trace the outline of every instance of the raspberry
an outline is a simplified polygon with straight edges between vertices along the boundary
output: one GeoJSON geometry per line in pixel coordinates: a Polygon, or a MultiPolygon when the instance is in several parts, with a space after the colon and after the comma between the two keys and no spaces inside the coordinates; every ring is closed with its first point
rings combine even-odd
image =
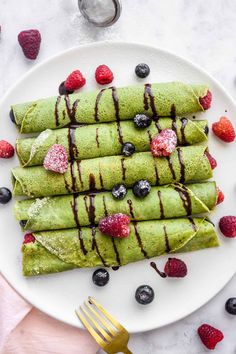
{"type": "Polygon", "coordinates": [[[212,124],[212,129],[214,134],[219,138],[225,142],[230,143],[228,142],[233,142],[235,138],[235,131],[233,126],[230,120],[226,117],[221,117],[219,121],[212,124]]]}
{"type": "Polygon", "coordinates": [[[181,260],[176,258],[169,258],[167,262],[166,263],[164,270],[165,274],[169,277],[174,277],[181,278],[186,276],[187,274],[187,267],[185,263],[181,260]]]}
{"type": "Polygon", "coordinates": [[[64,84],[65,88],[69,91],[73,91],[78,89],[82,87],[86,84],[86,80],[83,76],[83,75],[79,70],[75,70],[68,76],[64,84]]]}
{"type": "Polygon", "coordinates": [[[99,65],[101,66],[98,66],[95,72],[95,77],[98,84],[104,85],[108,84],[112,82],[114,77],[112,72],[108,66],[104,65],[99,65]]]}
{"type": "Polygon", "coordinates": [[[217,205],[223,202],[224,200],[224,195],[222,191],[217,187],[217,204],[216,202],[217,205]]]}
{"type": "Polygon", "coordinates": [[[221,218],[219,223],[219,227],[224,236],[231,238],[236,237],[236,216],[225,216],[221,218]]]}
{"type": "Polygon", "coordinates": [[[177,143],[177,138],[176,134],[173,130],[169,129],[163,129],[160,134],[156,136],[152,139],[150,147],[152,152],[153,156],[157,157],[162,156],[168,156],[175,150],[177,143]]]}
{"type": "Polygon", "coordinates": [[[210,108],[211,107],[212,95],[211,91],[209,90],[208,90],[206,95],[204,97],[200,97],[199,100],[200,103],[204,110],[206,110],[210,108]]]}
{"type": "Polygon", "coordinates": [[[0,158],[4,158],[6,159],[10,158],[14,156],[14,148],[11,144],[4,140],[1,140],[0,143],[0,158]]]}
{"type": "Polygon", "coordinates": [[[39,52],[41,41],[41,35],[39,31],[35,29],[30,29],[32,30],[27,30],[23,31],[18,34],[18,41],[19,43],[22,48],[24,55],[29,59],[33,60],[37,58],[39,52]]]}
{"type": "Polygon", "coordinates": [[[25,234],[24,237],[23,244],[25,244],[33,242],[33,243],[35,242],[35,238],[32,233],[27,233],[29,234],[25,234]]]}
{"type": "Polygon", "coordinates": [[[123,238],[129,236],[130,232],[130,228],[129,226],[130,220],[128,216],[124,214],[120,213],[116,214],[114,214],[104,218],[100,220],[98,227],[101,232],[105,234],[109,235],[113,237],[123,238]]]}
{"type": "Polygon", "coordinates": [[[222,341],[224,337],[223,333],[219,330],[207,324],[202,324],[198,329],[198,333],[200,338],[203,343],[207,348],[212,350],[215,349],[216,346],[218,342],[222,341]]]}
{"type": "Polygon", "coordinates": [[[214,170],[217,166],[217,162],[213,156],[207,151],[205,151],[205,154],[207,157],[211,166],[211,169],[214,170]]]}
{"type": "Polygon", "coordinates": [[[68,167],[68,156],[65,148],[62,146],[58,144],[54,144],[48,151],[46,157],[45,155],[44,164],[44,169],[52,171],[57,172],[62,174],[65,173],[68,167]]]}

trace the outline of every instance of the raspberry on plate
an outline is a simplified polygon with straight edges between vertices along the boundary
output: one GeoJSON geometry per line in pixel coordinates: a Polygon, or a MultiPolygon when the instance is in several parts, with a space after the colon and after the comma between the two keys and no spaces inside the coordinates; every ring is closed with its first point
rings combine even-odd
{"type": "Polygon", "coordinates": [[[208,90],[206,95],[204,97],[200,97],[199,100],[200,103],[204,110],[206,110],[210,108],[211,106],[212,98],[212,94],[210,90],[208,90]]]}
{"type": "Polygon", "coordinates": [[[75,70],[68,76],[64,83],[64,87],[65,87],[67,91],[72,92],[79,89],[85,85],[86,84],[86,80],[80,70],[75,70]]]}
{"type": "Polygon", "coordinates": [[[217,187],[217,200],[216,204],[218,205],[223,202],[225,197],[224,196],[223,192],[218,188],[220,187],[217,187]]]}
{"type": "Polygon", "coordinates": [[[227,237],[232,238],[236,237],[236,216],[225,216],[221,218],[219,223],[219,227],[223,235],[227,237]]]}
{"type": "Polygon", "coordinates": [[[27,30],[21,31],[18,35],[18,41],[21,47],[26,58],[33,60],[37,58],[39,52],[41,41],[41,35],[39,31],[35,29],[30,29],[32,30],[27,30]]]}
{"type": "Polygon", "coordinates": [[[205,154],[207,157],[211,166],[211,169],[214,170],[217,166],[217,162],[213,156],[212,156],[206,149],[205,154]]]}
{"type": "Polygon", "coordinates": [[[165,274],[169,277],[183,278],[184,277],[187,275],[187,267],[185,263],[181,260],[177,258],[169,258],[167,262],[166,263],[164,270],[165,274]]]}
{"type": "Polygon", "coordinates": [[[114,214],[104,218],[100,220],[98,227],[101,232],[107,235],[114,237],[121,238],[128,237],[130,233],[130,229],[129,225],[130,221],[129,217],[125,214],[119,213],[118,214],[114,214]]]}
{"type": "Polygon", "coordinates": [[[170,156],[173,151],[175,150],[177,143],[177,136],[175,132],[173,130],[169,129],[165,129],[160,132],[160,134],[154,137],[151,142],[151,149],[152,155],[156,157],[163,156],[170,156]]]}
{"type": "Polygon", "coordinates": [[[219,121],[212,124],[212,129],[214,134],[219,138],[225,142],[230,143],[228,142],[233,142],[235,139],[235,131],[233,126],[230,120],[226,117],[221,117],[219,121]]]}
{"type": "Polygon", "coordinates": [[[198,334],[202,342],[207,348],[212,350],[215,349],[216,346],[218,342],[222,341],[224,337],[223,333],[219,330],[207,324],[202,324],[198,329],[198,334]]]}
{"type": "Polygon", "coordinates": [[[46,157],[45,155],[44,163],[43,165],[46,170],[57,172],[62,174],[65,173],[68,167],[68,156],[66,150],[63,145],[55,144],[48,150],[46,157]]]}
{"type": "Polygon", "coordinates": [[[113,73],[110,68],[106,65],[102,65],[98,66],[95,72],[95,78],[98,84],[104,85],[108,84],[112,82],[114,77],[113,74],[113,73]]]}
{"type": "Polygon", "coordinates": [[[0,143],[0,158],[3,158],[8,159],[14,156],[14,148],[11,144],[4,140],[1,140],[0,143]]]}

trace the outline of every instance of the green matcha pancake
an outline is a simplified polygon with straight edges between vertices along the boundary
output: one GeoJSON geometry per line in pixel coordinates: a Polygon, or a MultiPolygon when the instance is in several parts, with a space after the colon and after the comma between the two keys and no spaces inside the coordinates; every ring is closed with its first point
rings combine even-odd
{"type": "Polygon", "coordinates": [[[39,232],[34,232],[35,242],[23,244],[22,250],[23,254],[23,275],[28,276],[59,272],[75,268],[105,266],[107,267],[124,265],[144,259],[163,255],[167,253],[184,252],[188,252],[211,247],[215,247],[219,245],[218,239],[213,224],[204,219],[198,218],[180,218],[155,221],[149,221],[130,223],[131,232],[129,237],[121,239],[109,237],[104,235],[96,228],[67,229],[63,230],[39,232]]]}
{"type": "Polygon", "coordinates": [[[136,198],[130,189],[123,200],[114,199],[111,192],[103,192],[95,194],[81,195],[72,195],[53,197],[47,197],[40,199],[33,199],[17,201],[15,205],[15,216],[24,226],[24,230],[35,230],[33,231],[64,229],[98,224],[99,220],[106,216],[118,213],[128,214],[131,220],[142,221],[147,220],[171,218],[203,213],[209,212],[215,207],[217,198],[217,191],[215,182],[207,182],[186,185],[176,184],[159,187],[152,187],[151,192],[144,199],[136,198]]]}
{"type": "Polygon", "coordinates": [[[200,103],[200,99],[206,96],[208,91],[208,86],[204,85],[192,85],[179,82],[169,82],[167,83],[158,83],[132,86],[121,88],[117,88],[113,87],[92,92],[78,93],[62,96],[41,99],[31,102],[13,105],[12,112],[15,121],[21,133],[30,133],[43,131],[47,129],[56,129],[70,125],[102,123],[116,121],[119,127],[119,120],[128,120],[133,119],[136,114],[143,113],[150,115],[157,121],[159,116],[182,116],[186,114],[205,110],[200,103]]]}

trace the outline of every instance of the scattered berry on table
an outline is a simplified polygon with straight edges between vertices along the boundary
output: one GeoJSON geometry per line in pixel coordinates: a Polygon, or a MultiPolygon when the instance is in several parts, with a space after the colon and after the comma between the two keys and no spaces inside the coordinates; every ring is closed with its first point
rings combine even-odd
{"type": "Polygon", "coordinates": [[[104,85],[108,84],[112,82],[114,78],[113,73],[110,68],[106,65],[99,65],[96,69],[95,74],[95,78],[98,84],[104,85]]]}
{"type": "Polygon", "coordinates": [[[96,270],[95,270],[92,276],[93,283],[98,286],[105,286],[109,281],[109,272],[105,269],[101,268],[96,270]]]}
{"type": "Polygon", "coordinates": [[[151,187],[150,183],[146,180],[140,180],[134,184],[133,188],[133,192],[135,196],[139,198],[143,198],[147,196],[150,192],[151,191],[151,187]]]}
{"type": "Polygon", "coordinates": [[[226,311],[230,314],[232,315],[236,315],[236,299],[235,297],[233,298],[229,298],[226,303],[225,306],[226,311]]]}
{"type": "Polygon", "coordinates": [[[202,342],[207,348],[212,350],[215,349],[216,346],[218,342],[222,341],[224,337],[223,333],[219,330],[207,324],[202,324],[198,329],[198,333],[200,338],[202,342]]]}
{"type": "Polygon", "coordinates": [[[75,91],[71,90],[67,90],[65,86],[65,81],[63,81],[60,85],[58,89],[60,95],[64,95],[71,94],[75,91]]]}
{"type": "Polygon", "coordinates": [[[0,158],[3,158],[8,159],[14,156],[14,148],[11,144],[4,140],[1,140],[0,143],[0,158]]]}
{"type": "Polygon", "coordinates": [[[112,194],[114,198],[118,199],[122,199],[126,196],[127,192],[127,190],[125,186],[125,185],[122,184],[118,184],[114,186],[112,190],[112,194]]]}
{"type": "Polygon", "coordinates": [[[175,150],[177,143],[177,136],[175,132],[171,129],[164,129],[156,136],[152,139],[150,147],[153,156],[155,157],[166,156],[170,156],[173,151],[175,150]]]}
{"type": "Polygon", "coordinates": [[[135,293],[135,298],[138,303],[144,305],[146,305],[152,302],[154,298],[155,294],[154,295],[154,290],[148,285],[142,285],[138,287],[135,293]]]}
{"type": "Polygon", "coordinates": [[[15,116],[12,108],[9,113],[10,118],[13,123],[16,124],[15,116]]]}
{"type": "Polygon", "coordinates": [[[63,145],[55,144],[48,150],[47,154],[44,159],[44,164],[43,164],[45,169],[48,170],[60,173],[62,174],[66,172],[68,167],[68,156],[66,150],[63,145]]]}
{"type": "Polygon", "coordinates": [[[210,108],[211,106],[212,98],[212,94],[210,90],[208,90],[206,95],[204,97],[200,97],[199,100],[200,103],[204,110],[206,110],[210,108]]]}
{"type": "Polygon", "coordinates": [[[207,151],[205,151],[205,154],[207,157],[211,166],[211,169],[214,170],[217,166],[217,162],[213,156],[207,151]]]}
{"type": "Polygon", "coordinates": [[[10,201],[12,197],[12,193],[11,192],[8,188],[2,187],[0,189],[0,204],[6,204],[10,201]]]}
{"type": "Polygon", "coordinates": [[[132,143],[128,142],[124,143],[124,144],[122,148],[122,153],[124,156],[128,156],[127,157],[132,155],[135,151],[135,147],[132,143]]]}
{"type": "Polygon", "coordinates": [[[29,30],[21,31],[18,35],[18,41],[20,45],[22,48],[24,54],[28,59],[35,60],[37,57],[39,52],[41,41],[41,35],[39,31],[35,29],[33,29],[29,30]]]}
{"type": "Polygon", "coordinates": [[[232,238],[236,237],[236,216],[225,216],[221,218],[219,223],[219,227],[223,235],[227,237],[232,238]]]}
{"type": "Polygon", "coordinates": [[[224,196],[223,192],[217,187],[217,203],[216,204],[218,205],[223,202],[225,197],[224,196]]]}
{"type": "Polygon", "coordinates": [[[183,278],[184,277],[187,275],[187,267],[185,263],[181,260],[177,258],[169,258],[167,262],[166,263],[164,270],[165,274],[169,277],[183,278]]]}
{"type": "Polygon", "coordinates": [[[110,236],[120,238],[128,237],[130,233],[130,229],[129,225],[130,221],[129,217],[127,215],[120,213],[116,214],[114,214],[104,218],[100,220],[98,227],[101,232],[110,236]]]}
{"type": "Polygon", "coordinates": [[[86,84],[86,80],[80,70],[75,70],[68,76],[64,83],[65,89],[68,91],[72,92],[81,88],[86,84]]]}
{"type": "Polygon", "coordinates": [[[134,118],[134,122],[137,128],[143,129],[146,128],[151,125],[152,121],[152,119],[148,116],[144,114],[137,114],[134,118]]]}
{"type": "Polygon", "coordinates": [[[219,121],[212,124],[212,129],[214,134],[219,138],[225,142],[229,143],[234,141],[235,139],[235,131],[233,126],[230,120],[226,117],[221,117],[219,121]]]}
{"type": "Polygon", "coordinates": [[[149,75],[150,71],[150,69],[148,65],[144,63],[142,63],[138,64],[135,68],[135,71],[136,75],[140,78],[145,78],[149,75]]]}
{"type": "Polygon", "coordinates": [[[32,243],[30,242],[34,243],[35,242],[35,238],[33,234],[31,233],[27,233],[29,234],[25,234],[24,237],[23,244],[32,243]]]}

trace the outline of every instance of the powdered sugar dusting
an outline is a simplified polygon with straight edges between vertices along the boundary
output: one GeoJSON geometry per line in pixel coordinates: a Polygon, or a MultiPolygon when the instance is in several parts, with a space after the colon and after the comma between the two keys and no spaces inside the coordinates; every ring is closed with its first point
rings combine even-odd
{"type": "Polygon", "coordinates": [[[35,217],[39,212],[42,207],[49,202],[50,198],[49,197],[45,197],[41,199],[37,198],[33,204],[29,207],[28,212],[28,217],[31,218],[35,217]]]}
{"type": "Polygon", "coordinates": [[[55,144],[48,150],[48,152],[44,160],[44,168],[51,171],[63,174],[64,173],[65,173],[68,168],[68,156],[66,150],[63,145],[55,144]]]}
{"type": "Polygon", "coordinates": [[[44,130],[46,131],[41,132],[35,140],[33,144],[32,145],[30,155],[29,161],[33,160],[32,159],[40,148],[44,143],[48,137],[49,137],[52,132],[52,130],[48,129],[44,130]]]}

